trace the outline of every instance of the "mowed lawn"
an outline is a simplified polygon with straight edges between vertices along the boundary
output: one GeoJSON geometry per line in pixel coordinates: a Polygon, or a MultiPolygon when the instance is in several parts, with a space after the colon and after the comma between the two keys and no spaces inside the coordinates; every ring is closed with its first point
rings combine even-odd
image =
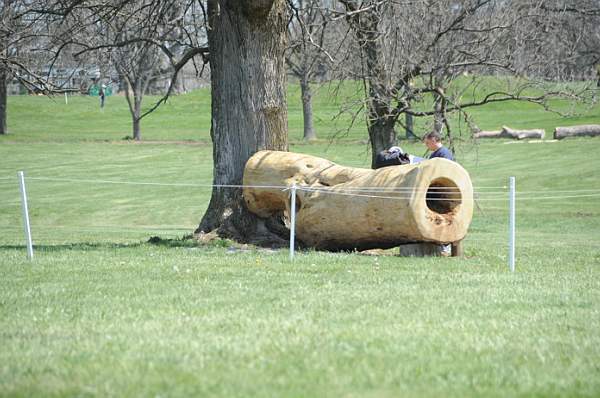
{"type": "MultiPolygon", "coordinates": [[[[460,142],[458,158],[472,176],[478,203],[465,245],[466,258],[404,258],[390,255],[370,256],[353,253],[300,252],[291,263],[286,252],[247,247],[224,240],[202,245],[182,238],[194,231],[209,201],[212,169],[207,92],[198,92],[172,99],[173,114],[166,107],[148,119],[147,144],[121,140],[128,132],[124,99],[113,96],[103,114],[90,97],[72,98],[68,104],[31,97],[9,98],[11,134],[0,140],[0,396],[275,396],[279,397],[568,396],[600,396],[600,159],[594,149],[600,142],[593,138],[542,142],[460,142]],[[511,274],[507,268],[508,176],[517,178],[517,270],[511,274]],[[33,263],[26,260],[16,171],[25,170],[36,254],[33,263]],[[147,243],[155,235],[159,243],[147,243]]],[[[361,125],[342,141],[301,143],[300,107],[290,104],[291,150],[325,157],[347,166],[366,167],[370,160],[361,125]]],[[[582,123],[600,123],[598,108],[571,120],[510,104],[517,117],[493,107],[483,118],[491,126],[506,124],[524,128],[582,123]]],[[[319,97],[316,120],[328,120],[335,104],[319,97]]],[[[423,144],[402,142],[402,146],[416,154],[423,154],[423,144]]]]}

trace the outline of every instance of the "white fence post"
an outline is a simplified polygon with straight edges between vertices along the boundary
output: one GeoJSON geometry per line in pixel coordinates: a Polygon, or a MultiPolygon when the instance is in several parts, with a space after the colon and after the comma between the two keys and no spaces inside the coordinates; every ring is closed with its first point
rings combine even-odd
{"type": "Polygon", "coordinates": [[[30,222],[29,217],[27,200],[27,196],[25,186],[24,174],[23,170],[18,172],[19,179],[21,196],[22,206],[23,219],[26,239],[27,245],[27,251],[28,257],[31,261],[33,258],[33,248],[31,236],[30,222]]]}
{"type": "Polygon", "coordinates": [[[515,204],[515,177],[509,177],[509,257],[508,255],[509,268],[511,272],[515,272],[515,204]]]}
{"type": "Polygon", "coordinates": [[[296,183],[294,182],[291,187],[290,210],[290,260],[294,260],[295,240],[295,223],[296,209],[295,211],[296,205],[296,183]]]}

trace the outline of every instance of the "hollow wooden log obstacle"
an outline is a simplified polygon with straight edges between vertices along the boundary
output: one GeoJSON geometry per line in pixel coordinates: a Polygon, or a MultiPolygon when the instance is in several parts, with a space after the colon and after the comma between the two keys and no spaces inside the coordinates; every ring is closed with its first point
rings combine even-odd
{"type": "Polygon", "coordinates": [[[262,217],[268,217],[283,213],[289,220],[290,210],[289,190],[274,187],[289,187],[296,183],[296,235],[305,245],[319,249],[336,250],[387,248],[414,242],[457,243],[465,237],[472,218],[473,204],[473,190],[470,176],[458,163],[438,158],[411,165],[393,166],[375,170],[340,166],[328,160],[304,154],[274,151],[261,151],[252,156],[246,164],[244,174],[244,199],[249,210],[262,217]],[[268,186],[263,188],[251,186],[268,186]]]}

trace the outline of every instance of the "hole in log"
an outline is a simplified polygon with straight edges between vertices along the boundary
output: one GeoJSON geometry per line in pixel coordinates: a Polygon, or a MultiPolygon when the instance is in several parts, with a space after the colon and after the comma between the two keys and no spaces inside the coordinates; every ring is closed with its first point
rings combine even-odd
{"type": "Polygon", "coordinates": [[[428,208],[432,211],[441,214],[445,214],[452,213],[459,204],[460,206],[462,197],[459,189],[453,181],[445,178],[440,178],[432,181],[428,188],[426,196],[426,203],[428,208]]]}

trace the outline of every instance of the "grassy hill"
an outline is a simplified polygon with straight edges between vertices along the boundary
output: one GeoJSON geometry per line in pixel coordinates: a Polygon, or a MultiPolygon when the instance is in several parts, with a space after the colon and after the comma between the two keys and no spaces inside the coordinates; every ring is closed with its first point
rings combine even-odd
{"type": "MultiPolygon", "coordinates": [[[[9,98],[8,127],[11,134],[4,140],[19,141],[50,141],[55,142],[81,140],[121,140],[131,135],[131,117],[124,97],[118,95],[107,98],[105,109],[100,109],[98,97],[70,96],[67,104],[61,95],[50,98],[39,96],[15,96],[9,98]]],[[[183,141],[210,141],[210,89],[195,90],[190,93],[173,97],[142,121],[142,139],[152,141],[160,140],[183,141]]],[[[571,106],[564,102],[552,101],[554,108],[566,112],[572,109],[572,117],[563,117],[556,113],[548,112],[538,105],[525,102],[510,102],[489,104],[479,108],[469,108],[473,118],[482,130],[499,130],[503,124],[515,128],[544,128],[550,138],[554,127],[597,122],[600,109],[598,105],[592,108],[581,105],[571,106]]],[[[314,123],[318,138],[327,141],[334,138],[338,141],[367,139],[364,115],[360,115],[351,128],[351,120],[361,100],[360,86],[349,83],[332,82],[321,86],[314,86],[314,123]]],[[[291,142],[302,140],[303,126],[299,84],[290,84],[288,92],[289,124],[289,136],[291,142]]],[[[466,125],[454,117],[453,127],[455,135],[470,136],[466,125]]],[[[420,135],[431,128],[427,119],[415,119],[415,129],[420,135]]],[[[495,86],[486,80],[485,88],[465,95],[465,99],[477,98],[495,86]]],[[[147,109],[158,100],[158,96],[145,96],[144,105],[147,109]]]]}
{"type": "MultiPolygon", "coordinates": [[[[9,136],[0,137],[0,341],[0,396],[330,396],[407,397],[440,396],[598,396],[600,392],[600,186],[598,139],[568,139],[558,142],[463,141],[458,150],[459,161],[471,173],[478,204],[465,245],[465,258],[408,258],[308,251],[299,253],[292,264],[287,253],[240,246],[225,240],[202,245],[181,238],[194,230],[208,203],[212,176],[212,150],[209,140],[209,92],[200,91],[175,98],[143,123],[144,145],[121,139],[130,133],[124,98],[110,97],[103,113],[94,98],[72,97],[66,105],[63,98],[10,97],[9,136]],[[507,176],[517,177],[517,272],[507,272],[507,176]],[[35,254],[33,263],[26,261],[16,171],[26,170],[35,254]],[[158,243],[147,243],[151,236],[159,236],[158,243]]],[[[301,143],[302,128],[297,86],[290,87],[289,114],[292,151],[314,154],[348,166],[365,167],[370,163],[363,126],[356,126],[343,141],[301,143]]],[[[508,103],[479,109],[482,128],[491,129],[504,124],[522,128],[600,122],[598,107],[578,118],[562,119],[525,104],[508,103]]],[[[339,106],[323,87],[314,101],[319,134],[323,138],[336,128],[330,119],[339,106]]],[[[423,154],[421,143],[402,143],[412,153],[423,154]]]]}

